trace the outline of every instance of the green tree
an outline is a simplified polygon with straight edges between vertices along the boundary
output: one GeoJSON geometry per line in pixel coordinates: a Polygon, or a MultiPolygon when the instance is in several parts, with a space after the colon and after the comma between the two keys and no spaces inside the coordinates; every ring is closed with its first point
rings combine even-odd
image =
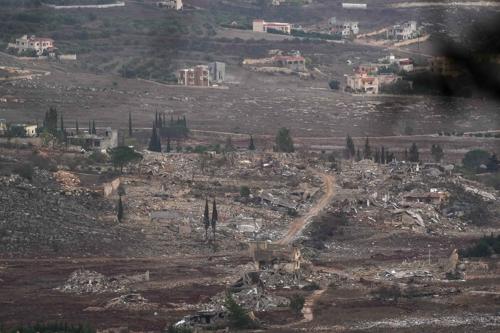
{"type": "Polygon", "coordinates": [[[363,149],[364,159],[371,159],[373,156],[373,152],[369,143],[369,141],[368,136],[365,141],[364,150],[363,149]]]}
{"type": "Polygon", "coordinates": [[[418,147],[415,142],[414,142],[411,147],[409,151],[409,161],[412,162],[419,162],[419,151],[418,147]]]}
{"type": "Polygon", "coordinates": [[[330,88],[331,89],[335,90],[339,90],[340,81],[336,80],[331,80],[328,84],[330,88]]]}
{"type": "Polygon", "coordinates": [[[249,148],[249,150],[255,150],[255,144],[254,146],[253,136],[251,135],[250,143],[249,148]]]}
{"type": "Polygon", "coordinates": [[[473,170],[476,172],[479,171],[479,167],[483,164],[487,164],[490,158],[490,154],[486,151],[482,149],[476,149],[466,153],[464,158],[462,159],[462,163],[466,169],[473,170]]]}
{"type": "Polygon", "coordinates": [[[357,156],[356,160],[359,161],[361,161],[362,158],[361,157],[360,150],[358,146],[357,152],[357,156]]]}
{"type": "Polygon", "coordinates": [[[58,115],[57,110],[55,107],[51,107],[50,106],[49,111],[46,112],[45,117],[45,121],[44,119],[45,126],[48,130],[49,133],[54,134],[57,130],[57,121],[58,115]]]}
{"type": "Polygon", "coordinates": [[[121,184],[117,187],[117,195],[121,196],[120,197],[126,194],[126,191],[124,186],[123,183],[119,183],[121,184]]]}
{"type": "Polygon", "coordinates": [[[403,130],[404,134],[405,135],[409,136],[413,135],[414,131],[414,127],[409,123],[406,123],[406,124],[403,130]]]}
{"type": "Polygon", "coordinates": [[[490,172],[498,172],[499,170],[499,161],[497,157],[496,153],[493,153],[489,159],[487,165],[487,170],[490,172]]]}
{"type": "Polygon", "coordinates": [[[207,198],[206,201],[206,202],[204,214],[204,225],[206,232],[206,239],[208,239],[208,229],[210,225],[209,215],[208,200],[207,198]]]}
{"type": "Polygon", "coordinates": [[[226,142],[225,150],[226,152],[230,152],[235,150],[235,147],[232,141],[232,138],[229,136],[228,135],[226,142]]]}
{"type": "Polygon", "coordinates": [[[92,132],[91,123],[89,119],[89,126],[88,133],[91,134],[92,134],[92,132]]]}
{"type": "Polygon", "coordinates": [[[215,241],[216,233],[216,224],[218,219],[218,215],[217,211],[215,198],[214,197],[213,205],[212,216],[211,223],[214,239],[215,241]]]}
{"type": "Polygon", "coordinates": [[[436,145],[432,144],[431,149],[431,153],[434,158],[435,162],[438,163],[441,161],[444,155],[443,148],[438,145],[436,145]]]}
{"type": "Polygon", "coordinates": [[[305,60],[305,65],[307,69],[312,69],[312,60],[310,58],[306,57],[305,60]]]}
{"type": "Polygon", "coordinates": [[[244,308],[237,303],[232,296],[228,293],[226,296],[225,304],[228,311],[229,326],[239,329],[247,329],[258,328],[258,323],[251,319],[244,308]]]}
{"type": "Polygon", "coordinates": [[[78,119],[76,119],[76,134],[78,137],[79,132],[78,119]]]}
{"type": "Polygon", "coordinates": [[[243,197],[248,197],[251,193],[251,191],[249,187],[247,186],[241,186],[240,189],[240,195],[243,197]]]}
{"type": "Polygon", "coordinates": [[[139,153],[135,152],[132,148],[125,146],[119,146],[107,150],[111,157],[111,162],[115,168],[119,166],[121,174],[123,170],[123,167],[131,163],[136,163],[142,160],[143,156],[139,153]]]}
{"type": "Polygon", "coordinates": [[[93,120],[92,125],[92,134],[96,134],[96,131],[95,120],[93,120]]]}
{"type": "Polygon", "coordinates": [[[129,137],[132,137],[133,133],[132,132],[132,125],[131,112],[129,112],[129,137]]]}
{"type": "Polygon", "coordinates": [[[380,161],[382,164],[386,164],[387,163],[386,159],[385,150],[384,146],[382,146],[381,151],[380,161]]]}
{"type": "Polygon", "coordinates": [[[304,306],[305,302],[305,298],[302,296],[296,293],[294,294],[293,294],[290,300],[290,304],[289,305],[290,309],[296,313],[296,317],[298,317],[300,313],[304,306]]]}
{"type": "Polygon", "coordinates": [[[346,149],[346,158],[349,159],[352,155],[352,157],[355,156],[356,152],[354,143],[352,138],[348,133],[346,140],[346,146],[345,151],[346,149]]]}
{"type": "Polygon", "coordinates": [[[281,152],[294,152],[293,140],[290,134],[290,130],[286,127],[282,127],[279,131],[277,136],[276,137],[274,148],[274,151],[281,152]]]}
{"type": "Polygon", "coordinates": [[[160,139],[157,132],[155,124],[153,124],[152,133],[152,134],[149,145],[148,150],[157,152],[161,152],[161,144],[160,139]]]}
{"type": "Polygon", "coordinates": [[[119,222],[121,222],[123,217],[123,208],[121,196],[119,198],[117,213],[117,217],[119,222]]]}
{"type": "Polygon", "coordinates": [[[171,152],[172,149],[170,143],[170,136],[167,136],[167,146],[166,151],[167,153],[171,152]]]}
{"type": "Polygon", "coordinates": [[[63,116],[61,113],[60,122],[60,129],[63,133],[64,131],[64,123],[63,116]]]}

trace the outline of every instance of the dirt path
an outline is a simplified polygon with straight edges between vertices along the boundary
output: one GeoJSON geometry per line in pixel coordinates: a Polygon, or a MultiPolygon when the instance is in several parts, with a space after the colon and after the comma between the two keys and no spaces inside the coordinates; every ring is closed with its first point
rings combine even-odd
{"type": "Polygon", "coordinates": [[[335,177],[322,172],[310,167],[307,167],[307,170],[316,174],[322,177],[325,185],[325,194],[319,201],[306,215],[294,222],[292,226],[287,232],[283,238],[277,243],[281,244],[287,244],[291,242],[296,235],[300,233],[303,228],[324,208],[326,207],[335,194],[334,187],[335,177]]]}

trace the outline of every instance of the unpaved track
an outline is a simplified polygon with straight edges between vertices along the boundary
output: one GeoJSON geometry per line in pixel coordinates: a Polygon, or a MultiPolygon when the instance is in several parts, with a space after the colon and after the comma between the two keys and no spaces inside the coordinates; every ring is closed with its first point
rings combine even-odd
{"type": "Polygon", "coordinates": [[[320,176],[321,176],[324,182],[325,189],[325,194],[319,201],[306,215],[294,222],[291,228],[290,228],[282,239],[277,242],[280,244],[289,244],[298,233],[324,208],[326,207],[335,194],[334,187],[335,180],[334,176],[321,172],[311,167],[307,167],[307,170],[320,176]]]}

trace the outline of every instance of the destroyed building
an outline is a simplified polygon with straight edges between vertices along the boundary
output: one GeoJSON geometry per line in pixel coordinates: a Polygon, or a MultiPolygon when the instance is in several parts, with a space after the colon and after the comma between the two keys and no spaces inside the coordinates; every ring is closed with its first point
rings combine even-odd
{"type": "Polygon", "coordinates": [[[68,136],[68,140],[69,144],[81,146],[81,147],[89,150],[93,150],[104,151],[109,148],[117,147],[118,143],[118,135],[117,130],[112,130],[109,126],[104,133],[94,134],[83,134],[72,136],[68,136]]]}
{"type": "Polygon", "coordinates": [[[296,246],[291,247],[274,243],[270,243],[266,241],[255,241],[249,243],[250,254],[252,255],[255,266],[259,269],[269,269],[282,270],[292,272],[300,269],[300,262],[302,259],[300,251],[300,247],[296,246]]]}

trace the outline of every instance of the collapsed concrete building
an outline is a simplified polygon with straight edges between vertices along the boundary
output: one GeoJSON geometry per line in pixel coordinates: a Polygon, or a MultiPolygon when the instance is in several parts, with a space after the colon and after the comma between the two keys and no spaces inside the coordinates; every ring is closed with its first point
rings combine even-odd
{"type": "Polygon", "coordinates": [[[301,254],[299,246],[288,246],[274,243],[270,243],[266,241],[254,241],[249,243],[249,251],[253,258],[254,264],[257,269],[263,270],[267,269],[282,270],[292,272],[300,270],[300,263],[302,260],[301,254]]]}

